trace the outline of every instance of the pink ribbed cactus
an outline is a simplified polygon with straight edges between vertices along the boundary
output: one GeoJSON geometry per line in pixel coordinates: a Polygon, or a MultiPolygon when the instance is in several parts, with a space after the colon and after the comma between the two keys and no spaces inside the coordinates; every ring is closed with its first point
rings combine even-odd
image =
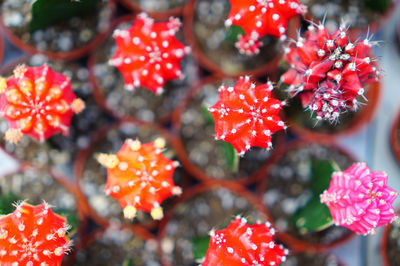
{"type": "Polygon", "coordinates": [[[20,65],[14,69],[14,75],[6,79],[0,77],[0,113],[8,122],[10,128],[6,133],[5,137],[8,142],[17,143],[21,138],[24,133],[40,141],[44,141],[55,134],[60,132],[66,135],[68,134],[71,120],[74,113],[79,113],[85,108],[85,104],[81,99],[77,98],[72,89],[70,79],[66,76],[60,73],[53,71],[49,66],[45,65],[38,67],[28,67],[24,65],[20,65]]]}
{"type": "Polygon", "coordinates": [[[229,15],[224,24],[228,27],[235,25],[240,26],[244,31],[246,35],[239,36],[239,39],[236,45],[240,52],[250,55],[257,54],[259,51],[259,47],[263,44],[258,40],[265,35],[270,35],[284,39],[286,38],[286,32],[289,20],[297,15],[306,13],[306,7],[300,4],[298,0],[230,0],[231,8],[229,15]]]}
{"type": "Polygon", "coordinates": [[[65,253],[68,252],[72,243],[66,235],[66,233],[69,228],[64,217],[58,215],[52,212],[48,204],[45,203],[37,206],[33,206],[26,203],[17,204],[15,211],[11,214],[0,217],[0,264],[6,266],[22,265],[26,266],[45,265],[50,265],[59,266],[65,253]]]}
{"type": "Polygon", "coordinates": [[[368,39],[361,41],[352,42],[347,34],[347,28],[342,27],[333,34],[329,34],[323,24],[316,26],[310,26],[304,37],[299,37],[296,43],[286,50],[285,59],[290,66],[289,70],[281,76],[281,81],[290,85],[288,91],[292,97],[298,95],[302,102],[303,106],[308,108],[315,113],[318,120],[322,119],[336,123],[341,113],[356,110],[360,104],[358,97],[364,98],[365,86],[378,80],[379,72],[371,62],[373,61],[369,56],[371,48],[376,43],[372,42],[368,39]]]}
{"type": "Polygon", "coordinates": [[[252,265],[278,265],[286,260],[286,255],[288,254],[288,250],[277,244],[273,241],[274,229],[270,227],[270,223],[248,225],[246,218],[236,217],[236,219],[230,223],[230,225],[224,229],[216,232],[212,231],[207,252],[202,266],[227,265],[233,266],[252,265]]]}
{"type": "Polygon", "coordinates": [[[285,103],[271,97],[271,93],[273,86],[270,82],[259,86],[257,86],[251,82],[248,76],[239,79],[234,87],[229,87],[221,86],[218,103],[208,109],[215,120],[215,134],[216,138],[228,142],[242,155],[251,147],[272,148],[271,135],[276,132],[287,127],[281,119],[278,114],[284,104],[285,103]]]}
{"type": "Polygon", "coordinates": [[[144,13],[140,13],[130,29],[124,30],[115,30],[114,35],[117,47],[114,57],[110,60],[110,64],[116,66],[122,73],[127,90],[131,90],[141,86],[148,89],[153,92],[159,94],[163,93],[163,86],[168,81],[183,77],[180,66],[180,62],[187,53],[190,52],[190,48],[183,45],[175,36],[181,25],[179,19],[174,18],[170,18],[168,22],[160,22],[156,23],[144,13]]]}
{"type": "Polygon", "coordinates": [[[179,195],[182,191],[180,187],[174,185],[173,176],[174,170],[180,163],[167,159],[162,153],[166,143],[164,139],[158,138],[154,142],[143,144],[137,140],[127,139],[117,155],[109,154],[100,154],[97,159],[101,164],[107,167],[108,171],[107,183],[105,189],[105,193],[118,200],[123,209],[125,218],[132,219],[136,216],[137,210],[142,210],[150,213],[153,218],[160,220],[163,216],[163,211],[160,205],[167,198],[173,195],[179,195]]]}
{"type": "Polygon", "coordinates": [[[365,163],[356,163],[345,171],[341,172],[334,172],[330,184],[329,189],[324,191],[320,196],[321,202],[326,204],[330,210],[335,224],[343,226],[359,234],[369,234],[374,233],[376,227],[383,226],[393,221],[396,217],[392,204],[399,193],[387,186],[387,175],[383,172],[374,172],[369,169],[365,163]]]}

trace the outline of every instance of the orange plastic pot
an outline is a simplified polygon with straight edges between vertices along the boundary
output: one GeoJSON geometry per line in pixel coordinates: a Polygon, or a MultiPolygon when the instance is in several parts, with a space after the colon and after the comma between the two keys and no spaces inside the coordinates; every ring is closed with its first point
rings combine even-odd
{"type": "MultiPolygon", "coordinates": [[[[3,22],[3,19],[0,13],[0,29],[11,43],[21,50],[28,54],[33,55],[38,53],[43,54],[52,59],[59,60],[63,60],[67,61],[77,59],[82,57],[88,54],[103,41],[107,37],[106,33],[108,29],[106,29],[102,32],[98,33],[90,42],[83,46],[74,50],[66,52],[41,51],[40,51],[35,47],[24,42],[7,27],[3,22]]],[[[115,3],[112,1],[107,1],[107,9],[112,11],[111,18],[115,11],[115,3]]]]}
{"type": "MultiPolygon", "coordinates": [[[[352,162],[358,162],[355,158],[351,153],[344,149],[340,147],[329,142],[319,141],[306,141],[300,139],[288,143],[277,148],[270,159],[266,164],[267,166],[264,173],[265,174],[265,178],[261,180],[260,184],[257,187],[257,193],[260,198],[263,197],[263,193],[269,189],[269,185],[268,174],[271,170],[274,164],[278,162],[282,157],[290,151],[303,147],[306,147],[312,144],[318,144],[330,148],[337,150],[342,154],[351,159],[352,162]]],[[[330,243],[324,244],[308,242],[304,240],[294,236],[289,233],[283,231],[277,230],[277,237],[281,240],[289,247],[295,252],[302,252],[306,251],[311,252],[326,252],[345,243],[355,236],[357,234],[350,232],[343,237],[336,240],[330,243]]],[[[271,223],[274,224],[275,222],[268,209],[267,207],[268,216],[271,217],[271,223]]]]}

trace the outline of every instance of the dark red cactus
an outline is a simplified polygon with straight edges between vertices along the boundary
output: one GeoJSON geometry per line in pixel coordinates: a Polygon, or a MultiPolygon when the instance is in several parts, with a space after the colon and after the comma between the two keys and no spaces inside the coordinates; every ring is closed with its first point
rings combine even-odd
{"type": "Polygon", "coordinates": [[[136,215],[137,210],[142,210],[151,214],[154,219],[161,219],[163,216],[163,212],[160,206],[165,199],[173,195],[178,195],[182,193],[181,188],[175,185],[172,177],[175,169],[180,163],[168,159],[163,156],[162,150],[165,146],[165,139],[158,138],[152,143],[141,144],[138,140],[127,139],[117,155],[100,154],[97,159],[101,164],[108,168],[108,175],[105,193],[118,200],[123,209],[124,216],[129,219],[133,219],[136,215]]]}
{"type": "Polygon", "coordinates": [[[263,85],[257,86],[251,82],[249,77],[241,77],[234,87],[228,87],[222,86],[220,89],[219,100],[215,105],[209,108],[209,110],[213,117],[215,122],[215,132],[216,138],[228,142],[242,155],[251,147],[272,148],[271,137],[273,133],[282,129],[286,129],[285,123],[281,119],[278,114],[284,104],[285,103],[271,97],[271,93],[273,86],[270,82],[263,85]]]}
{"type": "Polygon", "coordinates": [[[252,265],[266,265],[264,266],[278,265],[285,261],[288,251],[273,241],[274,229],[270,227],[270,223],[248,225],[245,218],[238,217],[226,228],[213,233],[213,231],[209,234],[211,235],[208,249],[202,266],[225,265],[235,266],[252,265]]]}
{"type": "Polygon", "coordinates": [[[69,78],[52,70],[49,66],[45,65],[38,67],[28,67],[21,65],[14,70],[14,75],[7,79],[0,78],[0,110],[1,114],[8,122],[10,128],[6,133],[6,140],[15,143],[21,139],[22,134],[26,134],[36,139],[43,141],[57,133],[68,134],[71,120],[74,113],[79,113],[84,109],[85,105],[82,100],[77,98],[71,88],[71,84],[69,78]]]}
{"type": "Polygon", "coordinates": [[[114,56],[109,62],[120,70],[123,76],[127,90],[130,90],[142,86],[157,94],[161,94],[165,83],[171,80],[183,77],[180,66],[180,62],[190,49],[177,40],[175,36],[181,25],[179,19],[174,18],[170,18],[168,22],[160,22],[156,23],[144,13],[140,13],[130,29],[124,30],[115,30],[114,35],[117,47],[114,56]]]}
{"type": "Polygon", "coordinates": [[[302,104],[316,114],[318,120],[324,119],[336,123],[341,113],[355,110],[360,106],[359,96],[363,97],[365,90],[364,86],[378,80],[379,72],[371,62],[372,60],[369,56],[371,48],[375,43],[367,39],[362,41],[352,42],[347,34],[347,29],[343,26],[333,34],[329,34],[323,24],[316,26],[310,26],[304,37],[299,37],[296,43],[290,47],[286,49],[285,59],[291,67],[281,78],[282,82],[290,85],[288,91],[292,97],[297,95],[301,98],[302,104]]]}
{"type": "Polygon", "coordinates": [[[9,266],[20,265],[34,266],[35,265],[60,265],[64,254],[68,252],[70,248],[71,242],[65,234],[69,228],[64,217],[58,215],[52,212],[48,204],[45,203],[37,206],[33,206],[26,203],[17,204],[15,211],[11,214],[0,217],[0,257],[1,265],[9,266]]]}
{"type": "Polygon", "coordinates": [[[286,39],[286,32],[289,20],[298,15],[306,12],[306,7],[300,4],[298,0],[229,0],[231,5],[231,9],[228,17],[224,24],[228,27],[234,25],[241,26],[245,33],[245,36],[239,36],[239,41],[235,44],[241,53],[245,53],[250,55],[259,53],[259,46],[263,44],[258,40],[265,35],[271,35],[282,39],[286,39]]]}

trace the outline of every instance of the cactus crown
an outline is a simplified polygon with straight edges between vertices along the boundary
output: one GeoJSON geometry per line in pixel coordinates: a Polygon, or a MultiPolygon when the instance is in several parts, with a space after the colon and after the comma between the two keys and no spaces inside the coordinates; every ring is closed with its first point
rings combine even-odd
{"type": "Polygon", "coordinates": [[[215,122],[215,132],[216,138],[231,143],[234,148],[242,155],[251,147],[272,148],[271,135],[275,132],[286,128],[285,124],[281,119],[278,114],[284,104],[285,103],[275,99],[270,95],[274,87],[270,82],[263,85],[257,86],[251,82],[249,77],[241,77],[234,87],[228,87],[222,86],[220,89],[219,100],[215,105],[209,108],[209,110],[213,117],[215,122]]]}
{"type": "Polygon", "coordinates": [[[215,265],[278,265],[286,260],[286,255],[288,254],[288,250],[277,244],[273,240],[273,236],[275,232],[268,221],[266,224],[258,224],[248,225],[246,219],[238,216],[231,222],[229,226],[222,230],[210,232],[210,237],[209,246],[204,260],[202,266],[215,265]]]}
{"type": "Polygon", "coordinates": [[[281,78],[282,82],[290,85],[288,89],[289,94],[293,97],[299,94],[303,105],[315,113],[318,120],[326,120],[332,122],[337,122],[341,113],[355,110],[359,107],[360,103],[358,96],[364,97],[365,90],[364,86],[378,80],[379,72],[372,63],[372,59],[368,57],[372,46],[376,44],[368,39],[362,41],[352,42],[347,33],[347,28],[343,26],[333,34],[329,34],[323,24],[316,25],[318,26],[311,25],[306,33],[304,37],[298,37],[297,42],[285,50],[286,54],[284,59],[289,63],[290,68],[281,78]]]}
{"type": "Polygon", "coordinates": [[[115,29],[114,34],[117,48],[114,55],[110,62],[110,64],[118,68],[122,74],[126,85],[126,89],[130,90],[142,86],[157,94],[161,94],[165,83],[171,80],[184,77],[180,68],[180,62],[186,54],[190,53],[190,48],[183,45],[175,36],[181,25],[179,19],[171,17],[168,22],[155,22],[144,13],[140,13],[130,29],[124,30],[115,29]]]}
{"type": "Polygon", "coordinates": [[[164,139],[158,138],[154,142],[143,144],[137,140],[127,139],[118,153],[114,155],[104,154],[100,154],[97,159],[103,165],[108,168],[108,175],[105,193],[118,200],[123,209],[124,216],[129,219],[133,219],[136,215],[137,210],[142,210],[150,213],[154,219],[161,219],[163,216],[163,212],[160,206],[165,199],[173,195],[178,195],[182,192],[180,187],[174,185],[172,177],[175,169],[180,163],[165,158],[162,152],[166,144],[164,139]]]}
{"type": "Polygon", "coordinates": [[[320,196],[321,202],[326,204],[330,210],[335,224],[343,226],[359,234],[370,234],[374,233],[376,227],[383,226],[391,222],[397,217],[392,206],[393,202],[399,194],[387,186],[387,174],[383,172],[374,172],[369,169],[365,163],[356,163],[346,170],[342,172],[334,172],[330,184],[329,189],[324,191],[320,196]]]}
{"type": "Polygon", "coordinates": [[[65,218],[54,213],[46,202],[36,207],[23,202],[16,205],[16,209],[13,213],[0,217],[0,261],[6,265],[39,265],[43,266],[48,265],[60,265],[64,254],[68,252],[72,243],[65,234],[69,228],[65,218]]]}
{"type": "Polygon", "coordinates": [[[226,26],[236,25],[242,27],[246,35],[241,35],[236,45],[240,52],[249,55],[257,54],[259,51],[259,47],[263,44],[258,40],[265,35],[270,35],[281,38],[282,40],[286,39],[286,32],[289,20],[295,16],[306,12],[306,7],[300,4],[298,0],[230,0],[231,8],[229,15],[225,23],[226,26]]]}
{"type": "Polygon", "coordinates": [[[60,132],[68,135],[70,122],[74,113],[79,113],[84,109],[85,105],[82,100],[77,98],[71,88],[71,84],[69,78],[52,70],[49,66],[45,65],[38,67],[28,67],[21,65],[15,68],[13,77],[0,81],[0,110],[1,114],[8,122],[10,129],[6,133],[6,140],[15,143],[19,141],[24,133],[40,141],[44,141],[53,135],[60,132]]]}

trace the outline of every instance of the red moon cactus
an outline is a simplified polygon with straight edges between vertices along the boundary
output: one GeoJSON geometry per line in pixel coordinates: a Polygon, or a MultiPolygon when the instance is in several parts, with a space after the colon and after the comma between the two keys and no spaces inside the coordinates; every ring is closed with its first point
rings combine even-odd
{"type": "Polygon", "coordinates": [[[296,43],[286,50],[285,59],[291,68],[280,78],[282,82],[290,85],[288,89],[289,94],[293,97],[299,95],[303,105],[315,113],[318,120],[327,120],[331,122],[337,122],[340,114],[349,111],[356,110],[361,103],[357,99],[358,95],[363,97],[365,90],[364,86],[378,80],[379,73],[376,68],[372,63],[372,59],[368,56],[372,47],[375,43],[367,39],[362,41],[352,42],[347,34],[347,29],[343,26],[333,34],[329,34],[324,25],[310,26],[304,37],[299,37],[296,43]]]}
{"type": "Polygon", "coordinates": [[[375,228],[390,223],[397,217],[392,206],[393,202],[399,193],[387,186],[387,174],[383,172],[374,172],[369,169],[365,163],[358,163],[353,165],[345,171],[333,173],[329,188],[320,195],[321,202],[326,204],[330,210],[335,224],[343,226],[359,234],[371,234],[375,232],[375,228]]]}
{"type": "Polygon", "coordinates": [[[273,241],[274,229],[270,227],[270,223],[248,225],[246,218],[237,217],[227,228],[214,232],[213,231],[209,234],[211,235],[208,249],[202,266],[225,265],[237,266],[248,265],[266,265],[264,266],[278,265],[285,261],[288,250],[277,244],[273,241]]]}
{"type": "Polygon", "coordinates": [[[172,177],[175,169],[180,163],[168,159],[163,156],[162,150],[165,146],[165,139],[158,138],[152,143],[141,144],[138,140],[127,139],[117,154],[113,155],[105,154],[100,154],[97,159],[102,165],[108,168],[108,175],[105,193],[118,200],[123,209],[125,218],[132,219],[136,216],[137,210],[142,210],[150,213],[153,218],[158,220],[163,217],[163,211],[160,205],[167,198],[173,195],[178,195],[182,192],[181,188],[175,185],[172,177]]]}
{"type": "Polygon", "coordinates": [[[251,82],[249,77],[241,77],[234,87],[228,87],[222,86],[220,89],[219,100],[215,105],[209,108],[209,110],[215,121],[215,131],[216,139],[223,140],[230,143],[242,156],[250,147],[272,148],[271,135],[276,132],[287,127],[281,119],[278,114],[284,104],[285,103],[271,97],[271,92],[274,86],[270,83],[257,86],[251,82]]]}
{"type": "Polygon", "coordinates": [[[73,114],[81,112],[85,106],[84,102],[81,99],[77,98],[71,88],[71,84],[69,78],[52,70],[49,66],[45,65],[38,67],[28,67],[21,65],[14,70],[14,75],[7,79],[0,78],[0,113],[7,121],[10,128],[6,133],[6,140],[13,143],[17,143],[21,138],[22,134],[26,134],[40,141],[44,141],[55,134],[60,132],[67,135],[69,131],[69,127],[73,114]]]}
{"type": "Polygon", "coordinates": [[[180,67],[180,62],[186,54],[190,52],[190,47],[185,47],[175,36],[181,25],[179,19],[174,18],[170,18],[168,22],[160,22],[156,23],[144,13],[140,13],[130,29],[124,30],[115,30],[114,35],[117,47],[114,55],[110,62],[110,64],[118,68],[122,74],[125,82],[126,88],[129,90],[142,86],[157,94],[161,94],[165,83],[171,80],[184,77],[180,67]]]}
{"type": "Polygon", "coordinates": [[[289,20],[297,15],[306,13],[306,7],[300,4],[298,0],[229,0],[231,5],[231,9],[228,17],[224,24],[228,27],[234,25],[241,26],[245,33],[245,36],[239,36],[239,40],[236,45],[240,52],[251,55],[259,53],[260,42],[259,39],[266,35],[270,35],[284,39],[286,38],[286,32],[289,20]]]}
{"type": "Polygon", "coordinates": [[[66,233],[69,228],[65,218],[54,213],[52,211],[47,203],[42,204],[37,206],[33,206],[23,202],[17,205],[15,211],[11,214],[0,217],[0,257],[1,265],[7,265],[11,266],[18,265],[27,265],[31,266],[38,265],[60,265],[64,254],[68,252],[72,243],[66,235],[66,233]]]}

